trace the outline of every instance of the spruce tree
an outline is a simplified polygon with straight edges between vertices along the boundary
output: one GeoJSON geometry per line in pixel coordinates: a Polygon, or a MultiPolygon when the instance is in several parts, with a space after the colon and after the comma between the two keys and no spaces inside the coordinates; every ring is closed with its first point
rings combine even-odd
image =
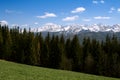
{"type": "Polygon", "coordinates": [[[50,40],[51,40],[49,32],[48,32],[47,36],[45,38],[43,46],[43,52],[41,54],[41,66],[48,67],[49,62],[48,61],[50,53],[50,40]]]}
{"type": "Polygon", "coordinates": [[[59,68],[60,66],[61,56],[59,46],[59,37],[57,35],[56,38],[53,34],[51,41],[50,42],[51,46],[50,44],[51,48],[49,58],[49,66],[52,68],[59,68]]]}
{"type": "Polygon", "coordinates": [[[4,55],[3,53],[3,59],[10,60],[11,60],[10,56],[11,58],[11,49],[12,41],[10,33],[8,26],[4,26],[3,28],[2,26],[2,36],[4,36],[3,39],[3,51],[4,55]]]}
{"type": "Polygon", "coordinates": [[[72,68],[71,64],[69,60],[66,55],[65,46],[65,39],[63,33],[60,37],[60,41],[59,46],[61,56],[60,69],[67,70],[71,70],[72,68]]]}
{"type": "Polygon", "coordinates": [[[68,55],[71,55],[71,59],[73,60],[72,66],[73,70],[78,71],[80,70],[80,66],[79,68],[81,55],[82,54],[81,51],[78,37],[79,36],[75,35],[72,40],[71,43],[70,47],[71,53],[68,55]]]}
{"type": "Polygon", "coordinates": [[[88,55],[89,53],[90,55],[90,49],[91,47],[90,46],[91,44],[89,36],[88,38],[84,38],[83,41],[82,46],[84,47],[82,48],[83,52],[82,63],[82,71],[85,72],[86,72],[85,68],[86,64],[85,60],[88,55]]]}
{"type": "Polygon", "coordinates": [[[2,32],[2,28],[0,24],[0,59],[4,58],[3,57],[3,53],[4,55],[3,50],[3,39],[2,32]]]}

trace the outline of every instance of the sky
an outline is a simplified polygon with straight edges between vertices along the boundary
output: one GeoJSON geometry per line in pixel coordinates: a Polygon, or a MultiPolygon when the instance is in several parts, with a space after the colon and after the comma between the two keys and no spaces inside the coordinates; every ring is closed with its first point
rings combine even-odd
{"type": "Polygon", "coordinates": [[[99,23],[111,25],[118,24],[120,24],[120,0],[0,0],[0,21],[5,21],[3,22],[9,23],[7,24],[11,26],[16,25],[18,25],[22,27],[35,26],[40,26],[49,23],[53,23],[61,25],[76,24],[99,24],[99,23]]]}

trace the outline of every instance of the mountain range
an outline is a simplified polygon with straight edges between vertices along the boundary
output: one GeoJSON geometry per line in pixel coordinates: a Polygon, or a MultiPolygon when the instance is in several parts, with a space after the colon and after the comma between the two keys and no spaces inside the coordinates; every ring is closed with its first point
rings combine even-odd
{"type": "Polygon", "coordinates": [[[34,32],[59,32],[72,33],[76,34],[80,32],[86,31],[93,32],[120,32],[120,24],[116,24],[111,26],[109,25],[98,24],[88,25],[82,25],[78,24],[68,25],[65,26],[64,24],[64,26],[51,23],[48,23],[40,27],[36,28],[32,28],[31,31],[34,32]]]}
{"type": "MultiPolygon", "coordinates": [[[[96,32],[120,32],[120,24],[110,25],[100,24],[86,25],[87,24],[83,25],[78,24],[64,25],[59,25],[52,23],[46,23],[46,24],[40,27],[37,27],[31,28],[32,33],[33,32],[61,32],[70,33],[74,33],[75,34],[83,31],[96,32]]],[[[0,25],[2,26],[7,25],[9,24],[5,21],[0,21],[0,25]]]]}
{"type": "MultiPolygon", "coordinates": [[[[107,35],[112,36],[113,36],[113,34],[117,36],[120,41],[120,24],[110,25],[99,24],[87,25],[74,24],[70,25],[59,25],[52,23],[48,23],[40,27],[37,27],[31,28],[31,31],[36,33],[37,32],[42,32],[42,35],[45,36],[46,36],[49,31],[50,35],[54,35],[52,34],[57,35],[64,34],[65,38],[73,38],[74,35],[77,34],[79,38],[80,41],[84,39],[86,37],[90,37],[92,39],[96,39],[102,41],[100,40],[105,40],[105,39],[107,35]]],[[[7,22],[3,21],[1,23],[0,21],[0,25],[5,26],[3,25],[8,25],[7,22]]]]}
{"type": "Polygon", "coordinates": [[[66,38],[70,38],[72,39],[76,33],[76,35],[77,35],[80,41],[81,43],[85,37],[90,37],[88,38],[95,39],[100,41],[104,40],[103,41],[105,40],[107,35],[111,36],[111,38],[114,34],[120,41],[120,24],[116,24],[111,26],[109,25],[98,24],[88,25],[82,25],[78,24],[68,25],[65,26],[64,24],[64,26],[51,23],[48,23],[42,26],[37,28],[32,28],[31,31],[34,32],[42,32],[42,35],[45,36],[46,36],[49,31],[50,35],[54,35],[52,34],[57,35],[64,34],[65,38],[68,39],[66,38]]]}

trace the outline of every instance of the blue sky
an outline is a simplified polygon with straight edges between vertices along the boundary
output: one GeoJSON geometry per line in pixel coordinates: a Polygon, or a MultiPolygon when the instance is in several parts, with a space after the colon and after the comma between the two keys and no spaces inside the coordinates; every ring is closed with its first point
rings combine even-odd
{"type": "Polygon", "coordinates": [[[48,23],[53,23],[62,25],[73,24],[99,24],[99,23],[112,25],[115,24],[120,24],[120,0],[0,0],[0,21],[7,21],[9,25],[15,25],[26,26],[39,26],[48,23]]]}

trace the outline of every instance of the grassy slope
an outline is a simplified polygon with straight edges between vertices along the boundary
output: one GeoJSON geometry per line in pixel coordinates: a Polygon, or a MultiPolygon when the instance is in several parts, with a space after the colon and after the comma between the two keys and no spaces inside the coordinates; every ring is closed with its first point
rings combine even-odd
{"type": "Polygon", "coordinates": [[[1,60],[0,61],[0,80],[120,80],[120,79],[111,78],[99,76],[90,75],[86,74],[73,72],[69,71],[57,70],[44,68],[31,66],[19,64],[14,63],[1,60]]]}

